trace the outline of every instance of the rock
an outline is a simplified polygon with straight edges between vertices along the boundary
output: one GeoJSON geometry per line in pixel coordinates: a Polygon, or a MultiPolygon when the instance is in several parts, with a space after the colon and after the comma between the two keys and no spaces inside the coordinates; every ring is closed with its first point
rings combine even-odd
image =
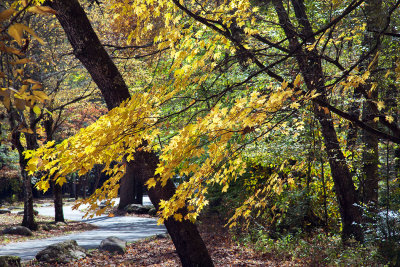
{"type": "Polygon", "coordinates": [[[167,233],[163,234],[158,234],[154,237],[157,239],[165,239],[169,237],[169,234],[167,233]]]}
{"type": "Polygon", "coordinates": [[[106,202],[105,200],[104,200],[100,202],[99,207],[101,209],[106,208],[107,207],[106,202]]]}
{"type": "Polygon", "coordinates": [[[49,226],[50,225],[45,224],[41,226],[42,230],[46,231],[50,231],[51,230],[49,226]]]}
{"type": "Polygon", "coordinates": [[[38,261],[50,263],[68,263],[72,261],[86,257],[86,250],[76,244],[78,243],[74,240],[68,240],[63,242],[62,242],[51,245],[47,247],[36,255],[36,258],[38,261]]]}
{"type": "Polygon", "coordinates": [[[57,222],[54,224],[58,227],[62,226],[66,226],[68,224],[65,222],[57,222]]]}
{"type": "Polygon", "coordinates": [[[5,267],[20,267],[21,265],[21,258],[17,256],[0,256],[0,266],[5,267]]]}
{"type": "Polygon", "coordinates": [[[102,250],[110,252],[115,252],[119,254],[124,254],[126,251],[126,241],[123,240],[117,237],[111,236],[101,241],[101,243],[99,247],[99,250],[102,250]]]}
{"type": "Polygon", "coordinates": [[[149,215],[154,216],[157,214],[157,211],[153,206],[148,212],[149,215]]]}
{"type": "Polygon", "coordinates": [[[149,206],[145,206],[138,204],[128,204],[124,209],[125,211],[129,213],[140,214],[144,214],[148,213],[150,209],[149,206]]]}
{"type": "Polygon", "coordinates": [[[5,214],[10,213],[12,212],[8,209],[0,209],[0,214],[5,214]]]}
{"type": "MultiPolygon", "coordinates": [[[[20,211],[16,214],[21,215],[25,214],[24,213],[24,211],[20,211]]],[[[38,211],[37,210],[33,210],[34,215],[38,215],[38,211]]]]}
{"type": "Polygon", "coordinates": [[[10,227],[3,230],[2,233],[2,234],[19,235],[27,236],[31,236],[33,235],[32,231],[28,228],[23,226],[13,226],[15,227],[10,227]]]}

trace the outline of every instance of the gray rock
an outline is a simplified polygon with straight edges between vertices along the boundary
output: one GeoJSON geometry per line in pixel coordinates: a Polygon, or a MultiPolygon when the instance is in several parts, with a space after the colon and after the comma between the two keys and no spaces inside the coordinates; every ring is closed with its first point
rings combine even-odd
{"type": "Polygon", "coordinates": [[[21,265],[21,258],[17,256],[0,256],[0,266],[3,267],[20,267],[21,265]]]}
{"type": "Polygon", "coordinates": [[[51,230],[49,226],[50,225],[45,224],[41,226],[41,229],[45,231],[50,231],[51,230]]]}
{"type": "Polygon", "coordinates": [[[8,209],[0,209],[0,214],[5,214],[10,213],[12,212],[8,209]]]}
{"type": "Polygon", "coordinates": [[[111,236],[101,241],[101,243],[99,247],[99,250],[102,250],[110,252],[115,252],[119,254],[124,254],[126,251],[126,241],[123,240],[117,237],[111,236]]]}
{"type": "MultiPolygon", "coordinates": [[[[24,211],[20,211],[16,214],[21,215],[25,214],[24,213],[24,211]]],[[[38,215],[38,211],[37,210],[33,210],[34,215],[38,215]]]]}
{"type": "Polygon", "coordinates": [[[129,213],[140,214],[147,214],[149,212],[150,208],[149,206],[145,206],[138,204],[128,204],[124,209],[125,211],[129,213]]]}
{"type": "Polygon", "coordinates": [[[153,206],[148,212],[149,215],[154,216],[157,214],[157,211],[153,206]]]}
{"type": "Polygon", "coordinates": [[[72,261],[86,257],[86,250],[76,244],[78,243],[74,240],[68,240],[63,242],[62,242],[51,245],[47,247],[36,255],[36,258],[38,261],[50,263],[68,263],[72,261]]]}
{"type": "Polygon", "coordinates": [[[167,233],[163,234],[158,234],[154,237],[157,239],[164,239],[169,238],[169,234],[167,233]]]}
{"type": "Polygon", "coordinates": [[[7,228],[2,231],[2,234],[19,235],[27,236],[31,236],[33,235],[32,231],[28,228],[23,226],[15,226],[7,228]]]}

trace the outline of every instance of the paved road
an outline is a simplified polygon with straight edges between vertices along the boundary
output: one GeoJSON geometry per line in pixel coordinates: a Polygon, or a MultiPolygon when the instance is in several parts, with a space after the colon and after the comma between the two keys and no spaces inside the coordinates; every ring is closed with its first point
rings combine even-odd
{"type": "MultiPolygon", "coordinates": [[[[64,215],[66,219],[75,220],[79,220],[96,225],[99,227],[98,229],[69,235],[37,240],[33,240],[17,243],[13,243],[0,247],[0,255],[13,255],[21,257],[22,260],[28,260],[33,259],[38,252],[49,245],[71,239],[76,240],[79,245],[88,249],[99,247],[100,241],[109,236],[116,236],[129,242],[158,234],[166,233],[165,226],[158,226],[155,219],[132,217],[114,217],[100,216],[92,219],[82,220],[83,211],[72,210],[70,206],[64,206],[64,215]]],[[[38,207],[39,214],[45,215],[54,216],[54,207],[38,207]]],[[[149,203],[148,199],[146,199],[144,204],[149,203]]]]}

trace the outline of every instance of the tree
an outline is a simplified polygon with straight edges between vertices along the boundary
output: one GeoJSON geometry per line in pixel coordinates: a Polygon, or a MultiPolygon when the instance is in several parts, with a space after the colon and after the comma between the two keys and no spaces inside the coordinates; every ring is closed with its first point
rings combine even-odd
{"type": "MultiPolygon", "coordinates": [[[[110,110],[122,103],[130,97],[128,89],[121,75],[103,47],[91,26],[84,11],[77,1],[53,1],[46,4],[57,11],[57,17],[65,31],[74,50],[74,54],[83,64],[89,72],[101,91],[107,105],[110,110]]],[[[172,220],[168,220],[165,224],[169,233],[171,236],[183,265],[188,266],[212,266],[213,264],[205,246],[194,224],[190,222],[179,222],[172,220]]],[[[136,153],[136,160],[140,160],[142,167],[148,170],[142,173],[141,179],[143,183],[151,176],[157,164],[157,156],[152,152],[136,153]]],[[[174,191],[174,184],[170,181],[166,187],[158,187],[149,191],[149,196],[155,207],[158,208],[160,201],[173,195],[174,191]]]]}
{"type": "MultiPolygon", "coordinates": [[[[110,159],[127,160],[142,158],[156,169],[154,176],[151,172],[146,183],[151,193],[155,188],[171,184],[171,178],[178,176],[188,178],[178,188],[173,196],[160,198],[159,211],[161,222],[173,219],[177,221],[190,220],[194,221],[207,202],[205,195],[211,186],[220,184],[224,193],[231,182],[239,179],[246,169],[245,152],[249,145],[270,138],[278,131],[286,131],[285,122],[299,110],[302,104],[311,101],[314,117],[319,121],[334,182],[342,220],[344,239],[353,236],[361,241],[363,237],[360,226],[362,212],[358,207],[358,197],[347,162],[342,149],[334,122],[336,114],[380,138],[400,143],[398,136],[399,130],[392,117],[382,112],[374,116],[384,119],[379,120],[379,127],[384,127],[384,131],[343,111],[335,95],[331,96],[331,91],[353,88],[366,82],[370,73],[359,73],[354,70],[374,51],[361,54],[349,47],[343,52],[343,45],[350,23],[345,23],[351,13],[359,11],[364,1],[322,2],[293,0],[286,3],[276,0],[264,4],[245,1],[232,1],[228,4],[216,2],[181,3],[173,0],[174,5],[161,1],[143,1],[130,5],[115,1],[114,6],[135,17],[139,26],[132,30],[131,36],[138,42],[152,29],[152,20],[162,15],[165,26],[155,38],[159,49],[170,47],[171,66],[168,72],[173,78],[161,85],[153,86],[148,92],[139,92],[80,133],[54,148],[43,148],[34,153],[31,164],[32,169],[36,169],[39,157],[47,165],[49,157],[58,158],[50,168],[58,171],[60,178],[73,171],[84,170],[98,163],[105,163],[107,172],[113,175],[103,189],[108,191],[97,191],[91,200],[115,195],[117,182],[124,172],[123,166],[110,167],[110,159]],[[175,132],[169,137],[169,121],[180,116],[189,113],[187,123],[178,123],[175,132]],[[160,163],[148,152],[156,149],[160,151],[160,163]],[[347,54],[355,54],[356,62],[346,62],[347,54]],[[165,104],[176,105],[178,109],[168,109],[165,104]],[[83,158],[78,166],[69,164],[83,158]],[[168,137],[160,141],[160,134],[168,137]],[[180,210],[188,205],[188,212],[180,210]],[[315,13],[313,9],[327,12],[315,13]]],[[[282,192],[283,181],[278,174],[270,176],[270,185],[260,188],[238,208],[232,222],[240,216],[249,218],[253,208],[265,205],[269,191],[282,192]]],[[[389,2],[385,25],[379,35],[382,39],[392,17],[397,14],[400,1],[389,2]]],[[[46,189],[47,183],[44,178],[38,186],[46,189]]],[[[382,104],[369,101],[378,111],[382,104]]],[[[356,34],[346,38],[359,41],[356,34]]],[[[77,57],[82,56],[81,50],[77,49],[77,57]]]]}

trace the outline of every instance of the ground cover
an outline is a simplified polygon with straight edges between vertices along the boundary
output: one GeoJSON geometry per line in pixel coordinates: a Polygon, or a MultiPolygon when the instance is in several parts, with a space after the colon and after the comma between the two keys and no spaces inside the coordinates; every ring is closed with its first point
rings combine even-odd
{"type": "MultiPolygon", "coordinates": [[[[96,229],[97,227],[93,225],[81,222],[70,221],[66,220],[66,223],[54,223],[54,219],[51,217],[37,215],[35,218],[39,226],[39,230],[33,232],[33,236],[5,235],[0,235],[0,247],[7,244],[11,242],[20,242],[33,239],[40,239],[64,235],[72,233],[86,231],[96,229]]],[[[20,225],[22,221],[23,215],[13,214],[0,214],[0,232],[4,229],[9,227],[16,226],[20,225]]]]}
{"type": "MultiPolygon", "coordinates": [[[[215,265],[220,266],[293,266],[301,264],[301,262],[287,258],[282,258],[276,257],[270,253],[261,252],[249,247],[244,246],[234,242],[231,235],[227,229],[223,228],[221,223],[213,218],[208,218],[199,224],[199,230],[208,248],[215,265]]],[[[127,251],[124,255],[113,254],[97,250],[97,249],[89,251],[89,257],[69,264],[59,265],[57,266],[156,266],[180,266],[180,262],[174,246],[170,238],[161,235],[141,240],[128,244],[127,251]]],[[[34,261],[24,262],[25,266],[50,266],[45,264],[34,261]]]]}

